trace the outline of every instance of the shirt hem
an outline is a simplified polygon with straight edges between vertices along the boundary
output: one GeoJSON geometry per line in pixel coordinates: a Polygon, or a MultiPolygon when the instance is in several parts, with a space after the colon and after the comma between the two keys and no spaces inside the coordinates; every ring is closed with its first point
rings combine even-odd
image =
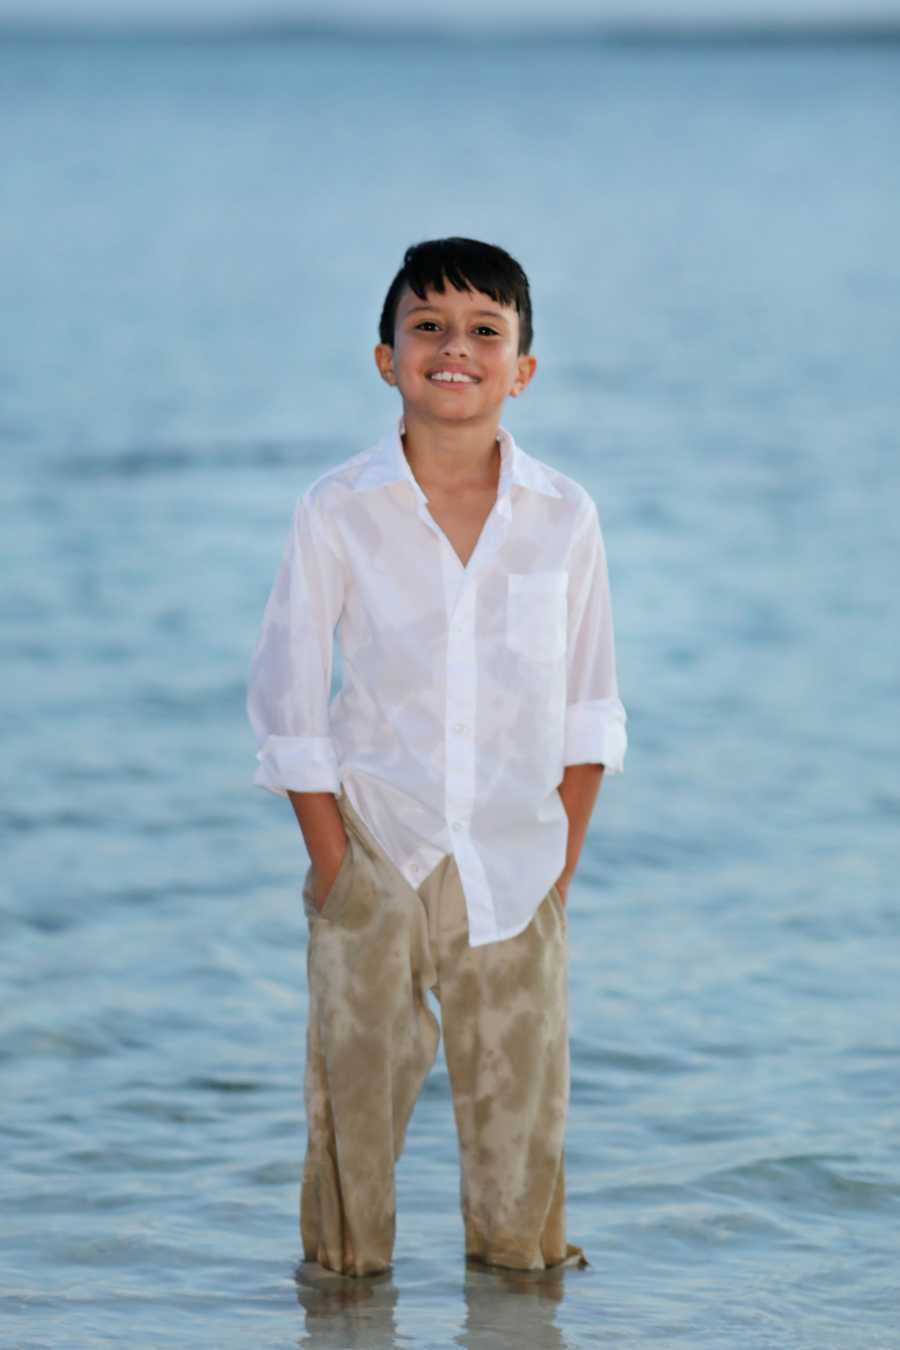
{"type": "Polygon", "coordinates": [[[545,897],[543,894],[527,919],[517,926],[507,931],[498,931],[492,936],[485,937],[475,941],[470,936],[469,946],[473,948],[506,940],[516,936],[525,931],[533,919],[545,897]]]}

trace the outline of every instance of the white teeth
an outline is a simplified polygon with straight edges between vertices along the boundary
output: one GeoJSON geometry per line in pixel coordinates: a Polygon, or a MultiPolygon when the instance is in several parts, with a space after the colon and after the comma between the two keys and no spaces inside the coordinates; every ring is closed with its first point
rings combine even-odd
{"type": "Polygon", "coordinates": [[[433,374],[428,378],[436,381],[449,382],[463,382],[472,383],[476,382],[473,378],[461,373],[441,371],[433,374]]]}

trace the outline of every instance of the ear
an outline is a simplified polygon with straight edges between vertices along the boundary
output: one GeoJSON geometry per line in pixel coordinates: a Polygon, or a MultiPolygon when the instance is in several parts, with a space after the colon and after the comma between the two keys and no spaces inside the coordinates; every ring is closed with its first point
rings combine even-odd
{"type": "Polygon", "coordinates": [[[396,376],[393,369],[393,348],[389,344],[379,343],[374,349],[374,356],[377,367],[383,379],[392,386],[396,386],[396,376]]]}
{"type": "Polygon", "coordinates": [[[510,396],[517,397],[525,388],[533,376],[537,366],[537,359],[529,353],[518,357],[516,375],[509,391],[510,396]]]}

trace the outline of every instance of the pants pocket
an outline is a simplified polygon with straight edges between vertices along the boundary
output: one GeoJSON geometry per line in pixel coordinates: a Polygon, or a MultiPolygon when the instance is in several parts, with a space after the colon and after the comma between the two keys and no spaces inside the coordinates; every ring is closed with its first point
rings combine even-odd
{"type": "Polygon", "coordinates": [[[347,831],[347,846],[337,873],[320,908],[314,900],[316,878],[316,871],[314,863],[310,862],[302,889],[304,910],[308,918],[321,918],[332,920],[340,913],[353,890],[352,881],[359,846],[352,833],[347,831]]]}
{"type": "Polygon", "coordinates": [[[555,903],[556,908],[562,920],[564,928],[567,926],[567,903],[564,903],[556,883],[552,884],[549,893],[555,903]]]}

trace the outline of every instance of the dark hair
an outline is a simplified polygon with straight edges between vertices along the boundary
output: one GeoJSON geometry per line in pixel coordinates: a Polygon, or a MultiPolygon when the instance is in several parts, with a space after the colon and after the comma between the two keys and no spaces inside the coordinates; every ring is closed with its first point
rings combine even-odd
{"type": "Polygon", "coordinates": [[[425,299],[426,287],[443,294],[445,279],[458,290],[476,290],[488,295],[497,303],[515,306],[519,319],[519,356],[529,352],[533,338],[531,299],[528,278],[519,263],[500,247],[464,237],[450,237],[442,239],[423,241],[407,248],[402,265],[388,289],[379,323],[379,336],[382,343],[393,346],[397,306],[406,285],[421,299],[425,299]]]}

